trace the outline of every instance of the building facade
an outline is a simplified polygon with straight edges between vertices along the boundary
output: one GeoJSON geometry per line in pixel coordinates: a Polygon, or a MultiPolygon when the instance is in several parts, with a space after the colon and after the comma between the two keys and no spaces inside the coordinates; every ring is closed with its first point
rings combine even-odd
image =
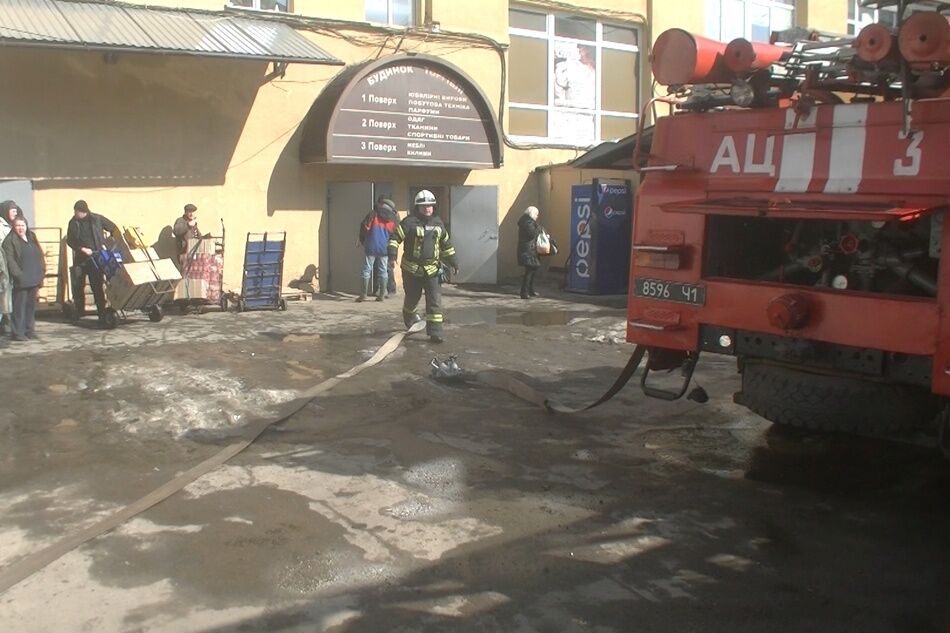
{"type": "MultiPolygon", "coordinates": [[[[171,247],[170,228],[185,203],[197,204],[200,230],[218,235],[225,226],[225,286],[240,289],[245,235],[249,232],[287,231],[285,281],[318,273],[313,282],[323,290],[353,292],[358,286],[357,226],[377,195],[389,195],[404,214],[420,188],[434,190],[461,256],[461,281],[493,283],[516,274],[516,222],[526,205],[541,204],[557,239],[565,240],[568,201],[550,195],[551,180],[539,177],[537,168],[569,161],[593,145],[633,133],[651,89],[648,58],[649,43],[666,28],[677,27],[725,40],[739,36],[766,40],[769,32],[795,24],[842,34],[876,18],[852,0],[629,0],[576,1],[346,0],[331,3],[309,0],[169,0],[101,5],[64,0],[0,0],[0,74],[7,79],[0,114],[6,132],[0,157],[0,198],[16,197],[38,227],[65,227],[77,198],[121,225],[137,226],[164,253],[171,247]],[[261,45],[231,56],[197,42],[170,49],[153,42],[186,33],[186,17],[222,34],[230,19],[261,45]],[[272,25],[288,27],[327,54],[325,59],[273,54],[272,25]],[[102,10],[121,10],[140,30],[132,34],[102,10]],[[58,26],[29,20],[43,13],[77,16],[58,26]]],[[[570,179],[588,183],[594,176],[627,177],[631,174],[579,170],[570,179]]]]}

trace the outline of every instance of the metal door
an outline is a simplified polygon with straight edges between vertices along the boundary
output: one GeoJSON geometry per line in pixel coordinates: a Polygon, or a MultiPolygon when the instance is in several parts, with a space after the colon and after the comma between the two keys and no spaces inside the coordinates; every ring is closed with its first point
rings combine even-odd
{"type": "Polygon", "coordinates": [[[450,235],[456,248],[460,274],[452,280],[461,283],[474,283],[497,284],[498,224],[498,186],[454,186],[451,188],[450,235]]]}
{"type": "Polygon", "coordinates": [[[329,260],[329,269],[327,279],[328,290],[335,292],[359,293],[362,264],[364,256],[362,247],[358,245],[359,226],[363,218],[373,208],[373,184],[368,182],[352,182],[348,183],[328,183],[327,217],[329,260]]]}

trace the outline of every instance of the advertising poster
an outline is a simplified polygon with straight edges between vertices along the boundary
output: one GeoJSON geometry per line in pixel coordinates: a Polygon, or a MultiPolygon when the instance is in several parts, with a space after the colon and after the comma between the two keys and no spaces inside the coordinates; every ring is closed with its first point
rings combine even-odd
{"type": "Polygon", "coordinates": [[[576,185],[572,187],[571,220],[571,251],[569,263],[568,291],[595,294],[626,294],[628,289],[632,220],[632,198],[630,185],[623,183],[604,183],[596,181],[594,185],[576,185]]]}
{"type": "Polygon", "coordinates": [[[597,294],[626,294],[628,289],[630,258],[632,219],[631,189],[626,183],[600,183],[596,182],[596,200],[592,230],[593,250],[595,256],[592,267],[593,291],[597,294]]]}
{"type": "Polygon", "coordinates": [[[569,263],[568,290],[583,293],[589,292],[591,263],[590,252],[591,241],[590,236],[589,222],[591,214],[591,193],[592,187],[588,185],[574,185],[572,189],[571,216],[570,226],[571,248],[569,263]]]}

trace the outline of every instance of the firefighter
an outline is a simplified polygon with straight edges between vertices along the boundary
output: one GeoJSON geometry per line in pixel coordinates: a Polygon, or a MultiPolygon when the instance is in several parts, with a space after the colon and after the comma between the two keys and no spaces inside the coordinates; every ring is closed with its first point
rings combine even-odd
{"type": "Polygon", "coordinates": [[[408,328],[421,317],[415,311],[423,291],[426,299],[426,331],[432,343],[441,343],[443,319],[441,303],[440,273],[444,264],[450,266],[457,275],[458,271],[454,249],[442,220],[434,214],[436,203],[436,197],[429,190],[422,190],[415,196],[412,211],[397,227],[390,239],[388,249],[390,258],[395,258],[398,245],[404,243],[401,265],[405,295],[403,310],[404,322],[408,328]]]}

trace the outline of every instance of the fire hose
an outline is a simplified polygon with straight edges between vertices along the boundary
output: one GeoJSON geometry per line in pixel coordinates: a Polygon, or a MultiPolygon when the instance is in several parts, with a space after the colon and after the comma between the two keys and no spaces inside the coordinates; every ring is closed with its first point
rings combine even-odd
{"type": "MultiPolygon", "coordinates": [[[[90,526],[76,531],[48,546],[0,570],[0,595],[81,545],[110,531],[181,490],[191,483],[222,465],[254,443],[267,429],[290,418],[305,408],[315,399],[340,383],[380,363],[397,349],[406,337],[425,328],[425,321],[419,320],[408,329],[393,335],[367,360],[304,391],[295,401],[291,410],[277,418],[261,420],[249,427],[244,437],[230,444],[215,454],[140,498],[90,526]]],[[[610,399],[629,381],[644,357],[645,348],[637,346],[623,371],[606,393],[594,403],[578,408],[567,407],[549,398],[523,381],[499,370],[488,370],[476,373],[475,378],[486,385],[507,391],[517,397],[543,407],[553,413],[575,413],[593,408],[610,399]]]]}
{"type": "Polygon", "coordinates": [[[505,372],[494,370],[481,371],[474,374],[475,380],[492,387],[506,391],[521,399],[538,405],[553,413],[570,414],[582,412],[598,406],[611,399],[628,382],[642,362],[647,348],[637,345],[634,350],[629,360],[615,381],[601,397],[592,403],[577,407],[570,407],[546,396],[541,392],[519,379],[505,372]]]}

